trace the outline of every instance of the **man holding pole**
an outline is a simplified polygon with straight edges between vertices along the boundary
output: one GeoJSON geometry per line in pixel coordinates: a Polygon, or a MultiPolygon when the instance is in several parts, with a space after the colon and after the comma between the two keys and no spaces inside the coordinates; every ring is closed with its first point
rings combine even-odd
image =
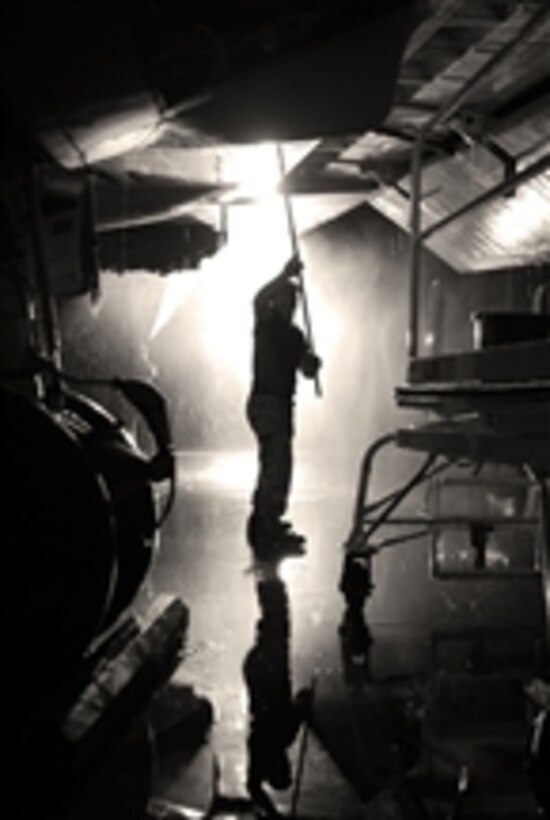
{"type": "Polygon", "coordinates": [[[292,440],[294,433],[294,397],[298,372],[310,379],[317,379],[321,361],[313,351],[312,346],[300,328],[292,322],[298,294],[303,293],[301,275],[302,263],[296,253],[286,264],[280,274],[261,288],[254,300],[254,332],[253,381],[247,404],[247,419],[258,441],[259,459],[258,478],[252,501],[253,508],[248,523],[248,539],[258,557],[269,559],[304,553],[304,538],[293,531],[290,524],[282,519],[287,507],[292,475],[292,440]]]}

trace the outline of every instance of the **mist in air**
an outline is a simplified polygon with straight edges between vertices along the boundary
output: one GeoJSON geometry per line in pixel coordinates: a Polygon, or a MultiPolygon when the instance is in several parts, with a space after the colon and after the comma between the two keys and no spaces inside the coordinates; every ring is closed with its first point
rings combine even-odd
{"type": "MultiPolygon", "coordinates": [[[[279,271],[291,252],[285,216],[279,199],[261,208],[244,207],[231,210],[229,243],[214,259],[204,261],[200,269],[161,277],[148,272],[118,276],[107,272],[102,275],[100,300],[92,307],[87,298],[64,309],[69,363],[82,373],[147,377],[161,389],[169,402],[176,446],[183,450],[235,451],[255,448],[243,414],[251,376],[252,300],[257,289],[279,271]]],[[[296,417],[296,450],[328,459],[332,465],[354,477],[363,452],[375,437],[395,428],[401,415],[394,402],[393,390],[405,377],[405,338],[407,318],[407,244],[390,224],[364,207],[302,239],[301,251],[315,346],[324,363],[321,373],[322,398],[316,396],[313,383],[302,379],[298,387],[296,417]]],[[[295,319],[303,318],[299,307],[295,319]]]]}
{"type": "MultiPolygon", "coordinates": [[[[254,485],[256,470],[255,442],[245,420],[244,409],[251,377],[252,299],[258,288],[278,272],[291,252],[281,203],[260,209],[239,209],[230,224],[230,243],[214,259],[205,261],[199,270],[163,277],[153,274],[101,275],[101,298],[93,305],[87,297],[63,305],[64,366],[80,375],[139,377],[155,383],[168,400],[176,447],[182,452],[180,481],[183,494],[204,481],[205,498],[228,498],[234,514],[246,507],[254,485]]],[[[383,218],[364,207],[306,236],[300,243],[315,345],[324,362],[321,372],[322,397],[317,397],[312,382],[301,380],[296,403],[295,469],[291,497],[297,527],[307,533],[311,543],[321,542],[328,523],[335,532],[334,545],[342,544],[350,531],[361,461],[366,449],[380,436],[416,422],[415,414],[396,407],[395,388],[406,381],[406,335],[408,315],[408,240],[383,218]]],[[[369,605],[373,618],[384,601],[384,617],[402,617],[403,605],[416,617],[420,598],[428,618],[438,609],[441,586],[430,585],[425,550],[418,544],[386,552],[375,563],[375,583],[379,596],[369,605]],[[388,599],[395,603],[395,612],[387,609],[388,599]]],[[[424,267],[426,288],[441,282],[447,292],[443,315],[435,322],[426,308],[421,341],[425,342],[440,325],[451,346],[462,342],[472,305],[491,305],[490,298],[507,298],[517,290],[482,277],[463,281],[431,256],[424,267]]],[[[403,484],[424,456],[390,446],[376,460],[369,500],[403,484]]],[[[461,586],[445,586],[453,612],[461,603],[485,616],[481,598],[465,595],[461,586]]],[[[96,396],[126,421],[128,408],[110,392],[97,390],[96,396]]],[[[213,509],[199,506],[199,538],[205,541],[213,509]]]]}
{"type": "MultiPolygon", "coordinates": [[[[122,275],[102,274],[100,300],[93,306],[87,298],[65,306],[65,366],[82,374],[147,378],[159,388],[168,400],[175,444],[181,454],[181,487],[185,496],[190,481],[201,483],[218,498],[239,496],[235,514],[247,504],[254,485],[256,469],[255,441],[246,423],[244,409],[251,378],[252,298],[259,287],[278,272],[291,252],[283,212],[273,204],[272,209],[241,209],[230,224],[230,244],[214,259],[204,262],[200,270],[163,277],[148,273],[122,275]]],[[[388,222],[364,207],[304,238],[301,247],[315,346],[324,363],[321,372],[322,397],[317,397],[312,382],[301,380],[296,403],[295,467],[291,503],[298,516],[296,523],[313,541],[320,539],[328,514],[335,529],[335,547],[349,534],[362,456],[375,439],[413,421],[411,414],[396,407],[394,389],[405,380],[408,288],[407,241],[388,222]]],[[[383,598],[386,589],[405,591],[414,577],[426,594],[427,579],[421,550],[393,551],[376,563],[376,584],[383,598]]],[[[391,447],[376,461],[371,498],[401,485],[422,457],[391,447]]],[[[200,527],[193,533],[204,540],[212,515],[199,506],[200,527]]],[[[113,406],[114,396],[105,392],[97,397],[124,418],[125,406],[113,406]]]]}

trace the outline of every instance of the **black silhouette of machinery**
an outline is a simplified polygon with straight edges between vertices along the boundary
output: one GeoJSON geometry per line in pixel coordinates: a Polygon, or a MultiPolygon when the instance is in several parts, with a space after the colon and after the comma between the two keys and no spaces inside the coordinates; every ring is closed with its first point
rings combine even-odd
{"type": "MultiPolygon", "coordinates": [[[[9,559],[12,582],[4,587],[4,623],[9,624],[4,703],[13,774],[32,771],[37,791],[17,796],[20,811],[30,810],[38,792],[49,812],[70,817],[101,766],[136,727],[136,722],[153,691],[169,677],[179,659],[188,616],[186,606],[177,598],[157,607],[149,623],[139,624],[127,611],[141,587],[153,557],[156,532],[173,496],[174,467],[165,402],[155,388],[141,382],[120,380],[112,383],[144,416],[157,446],[152,458],[144,454],[117,418],[84,395],[63,387],[53,407],[6,389],[1,389],[2,473],[5,554],[9,559]],[[168,480],[171,488],[161,515],[157,515],[156,484],[168,480]]],[[[146,726],[141,725],[139,742],[130,744],[142,755],[147,772],[148,747],[146,726]]]]}

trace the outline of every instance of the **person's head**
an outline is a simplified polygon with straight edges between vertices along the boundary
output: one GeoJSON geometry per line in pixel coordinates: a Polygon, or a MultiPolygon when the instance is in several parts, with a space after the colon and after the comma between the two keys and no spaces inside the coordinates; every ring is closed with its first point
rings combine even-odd
{"type": "Polygon", "coordinates": [[[292,283],[287,282],[274,294],[271,301],[272,307],[280,313],[287,321],[291,322],[296,306],[297,296],[296,287],[292,283]]]}
{"type": "Polygon", "coordinates": [[[295,279],[299,278],[301,270],[303,269],[303,264],[298,254],[295,254],[288,260],[283,269],[284,275],[291,279],[295,279]]]}

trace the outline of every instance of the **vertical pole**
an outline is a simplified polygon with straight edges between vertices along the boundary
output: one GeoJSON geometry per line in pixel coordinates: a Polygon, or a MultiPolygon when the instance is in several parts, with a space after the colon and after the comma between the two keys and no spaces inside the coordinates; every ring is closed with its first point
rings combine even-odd
{"type": "Polygon", "coordinates": [[[422,196],[422,161],[424,145],[424,136],[421,130],[415,142],[412,156],[411,205],[411,215],[410,219],[411,245],[409,291],[409,322],[407,344],[409,358],[415,358],[418,354],[418,336],[421,274],[422,228],[421,202],[422,196]]]}
{"type": "MultiPolygon", "coordinates": [[[[292,256],[299,256],[299,249],[297,233],[289,195],[286,190],[282,190],[284,204],[292,252],[292,256]]],[[[301,297],[306,337],[311,351],[315,350],[311,320],[304,278],[300,270],[300,283],[301,297]]],[[[286,174],[283,149],[281,145],[277,143],[277,153],[281,183],[284,183],[285,174],[286,174]]],[[[321,387],[319,375],[317,372],[315,378],[315,388],[317,396],[321,396],[321,387]]]]}
{"type": "MultiPolygon", "coordinates": [[[[286,216],[287,220],[287,224],[290,240],[292,255],[299,255],[299,247],[296,228],[289,194],[283,189],[282,191],[286,216]]],[[[283,148],[278,142],[276,148],[279,167],[280,182],[283,186],[286,172],[283,148]]]]}

